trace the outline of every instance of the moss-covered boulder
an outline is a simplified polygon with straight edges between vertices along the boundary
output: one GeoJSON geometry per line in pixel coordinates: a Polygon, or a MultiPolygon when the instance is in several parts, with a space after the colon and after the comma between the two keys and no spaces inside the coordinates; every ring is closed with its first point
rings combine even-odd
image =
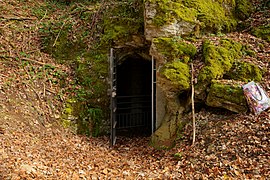
{"type": "Polygon", "coordinates": [[[241,113],[245,112],[249,109],[248,108],[241,84],[240,82],[233,81],[219,81],[216,80],[212,81],[206,101],[206,105],[213,107],[215,107],[224,108],[237,113],[241,113]]]}
{"type": "Polygon", "coordinates": [[[234,14],[240,19],[243,20],[247,19],[253,11],[253,9],[252,2],[249,0],[236,0],[236,5],[234,14]]]}
{"type": "Polygon", "coordinates": [[[165,64],[166,62],[170,62],[178,60],[182,62],[187,63],[190,59],[194,57],[197,52],[197,50],[195,46],[179,37],[161,37],[157,38],[154,38],[151,45],[150,54],[155,57],[159,64],[165,64]]]}
{"type": "Polygon", "coordinates": [[[242,45],[229,39],[222,39],[218,45],[214,45],[209,41],[205,41],[203,45],[203,55],[205,63],[205,65],[200,72],[198,76],[198,83],[195,88],[195,93],[197,97],[198,98],[203,100],[206,96],[206,92],[205,91],[213,79],[221,79],[225,73],[229,72],[229,71],[233,65],[236,59],[240,58],[242,55],[242,45]]]}
{"type": "Polygon", "coordinates": [[[257,37],[261,38],[267,41],[268,42],[270,42],[270,24],[266,24],[268,25],[264,25],[257,27],[253,28],[251,32],[251,33],[257,37]]]}
{"type": "Polygon", "coordinates": [[[176,62],[169,63],[165,65],[165,68],[163,72],[162,73],[172,84],[173,85],[180,90],[185,90],[189,89],[190,85],[190,72],[189,67],[188,65],[184,63],[179,61],[174,61],[176,62]]]}
{"type": "Polygon", "coordinates": [[[115,1],[109,1],[108,5],[106,5],[110,7],[105,10],[102,20],[102,28],[103,33],[101,37],[101,43],[107,45],[111,46],[111,44],[122,46],[128,42],[133,42],[141,39],[140,35],[143,35],[144,28],[143,27],[144,23],[143,8],[143,1],[139,0],[135,0],[131,1],[127,0],[117,0],[115,1]]]}
{"type": "Polygon", "coordinates": [[[235,80],[239,80],[245,82],[253,81],[260,82],[262,78],[263,74],[263,70],[262,70],[256,65],[250,62],[239,61],[235,61],[235,62],[232,67],[230,71],[226,74],[225,73],[226,78],[235,80]]]}
{"type": "Polygon", "coordinates": [[[248,0],[207,0],[145,0],[145,31],[146,39],[150,40],[155,37],[163,37],[178,36],[189,35],[198,31],[207,32],[211,32],[230,31],[235,29],[238,21],[234,13],[236,9],[237,14],[243,14],[242,16],[246,17],[248,13],[246,12],[247,10],[242,7],[249,7],[248,0]],[[245,11],[242,13],[243,9],[245,11]]]}

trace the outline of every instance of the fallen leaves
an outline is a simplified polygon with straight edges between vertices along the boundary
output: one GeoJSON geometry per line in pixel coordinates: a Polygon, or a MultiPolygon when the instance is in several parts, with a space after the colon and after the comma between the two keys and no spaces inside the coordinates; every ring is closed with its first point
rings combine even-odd
{"type": "MultiPolygon", "coordinates": [[[[197,144],[193,147],[190,146],[189,131],[186,131],[183,141],[179,142],[176,147],[168,151],[157,150],[147,145],[149,138],[130,138],[120,137],[118,143],[115,148],[109,148],[109,141],[108,137],[93,138],[88,138],[77,136],[65,131],[57,130],[53,128],[39,136],[36,132],[27,131],[27,127],[23,124],[17,129],[8,130],[8,126],[4,126],[7,129],[4,135],[0,135],[1,140],[0,147],[1,156],[0,174],[5,178],[11,178],[16,177],[30,179],[51,179],[55,178],[62,179],[108,179],[112,178],[125,179],[168,179],[172,178],[193,179],[194,177],[207,179],[212,178],[224,178],[228,179],[243,178],[265,178],[269,177],[270,168],[269,163],[270,142],[268,138],[270,134],[270,120],[267,112],[260,114],[256,120],[243,115],[229,115],[227,120],[209,120],[205,129],[200,129],[197,144]],[[180,158],[173,157],[177,153],[181,154],[180,158]]],[[[199,116],[204,116],[202,111],[199,116]]],[[[217,118],[218,114],[212,116],[217,118]]],[[[212,119],[210,114],[208,119],[212,119]]]]}
{"type": "MultiPolygon", "coordinates": [[[[266,179],[270,177],[270,116],[269,111],[263,113],[258,116],[248,115],[237,115],[230,113],[214,111],[210,109],[203,109],[196,114],[197,126],[197,142],[194,147],[190,146],[191,129],[187,126],[182,138],[173,149],[167,151],[156,150],[148,145],[149,137],[139,137],[135,138],[119,137],[117,144],[114,148],[110,148],[108,136],[97,138],[89,138],[77,136],[55,125],[48,123],[47,118],[60,118],[59,113],[54,113],[57,101],[53,98],[59,93],[59,87],[53,83],[53,70],[44,71],[43,65],[48,64],[56,67],[51,57],[38,51],[39,43],[34,28],[39,22],[25,24],[22,20],[18,22],[0,19],[1,29],[0,39],[1,45],[0,50],[1,56],[21,57],[21,59],[30,58],[28,62],[19,61],[15,58],[1,59],[0,72],[0,179],[201,179],[266,179]],[[40,63],[29,64],[32,59],[39,60],[40,63]],[[44,73],[48,73],[45,78],[52,78],[45,82],[44,73]],[[30,57],[24,57],[23,51],[30,57]],[[23,69],[18,64],[24,63],[23,69]],[[53,103],[47,106],[50,99],[53,103]],[[18,29],[25,29],[23,33],[18,29]]],[[[247,33],[236,32],[225,36],[249,45],[257,53],[257,57],[246,57],[245,60],[254,62],[263,67],[267,67],[263,85],[270,93],[269,44],[247,33]]],[[[12,17],[25,17],[15,4],[19,2],[11,0],[14,5],[9,4],[4,13],[12,17]]],[[[199,60],[196,65],[196,69],[201,69],[204,64],[199,60]]],[[[69,70],[61,65],[60,70],[69,74],[69,70]]],[[[197,47],[201,46],[201,42],[197,42],[197,47]]],[[[30,11],[27,17],[31,18],[30,11]]],[[[218,41],[217,37],[212,39],[218,41]]]]}

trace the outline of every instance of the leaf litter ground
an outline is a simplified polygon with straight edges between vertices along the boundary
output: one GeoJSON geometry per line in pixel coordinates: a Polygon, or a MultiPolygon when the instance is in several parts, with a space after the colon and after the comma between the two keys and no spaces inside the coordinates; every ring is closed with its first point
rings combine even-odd
{"type": "MultiPolygon", "coordinates": [[[[197,138],[195,146],[190,146],[191,142],[192,129],[191,125],[187,124],[181,138],[177,142],[175,147],[170,150],[156,150],[148,145],[150,139],[146,137],[129,138],[120,136],[114,148],[109,148],[109,137],[90,138],[76,135],[63,128],[57,123],[61,112],[61,104],[66,99],[69,87],[61,89],[55,77],[55,73],[64,73],[65,81],[69,82],[73,78],[71,69],[62,65],[55,64],[53,58],[40,51],[39,37],[37,31],[46,17],[39,19],[32,15],[30,6],[35,6],[43,3],[43,1],[29,1],[21,2],[13,0],[6,2],[0,0],[1,15],[0,20],[0,61],[0,161],[0,179],[266,179],[270,178],[270,119],[269,110],[257,116],[250,114],[238,115],[227,112],[203,108],[196,113],[197,129],[197,138]]],[[[268,93],[270,92],[269,55],[269,43],[243,32],[229,34],[221,38],[228,37],[248,45],[257,53],[256,57],[246,57],[246,61],[251,61],[266,69],[262,84],[268,93]]],[[[218,41],[218,37],[206,37],[214,41],[218,41]]],[[[254,14],[254,18],[260,17],[261,13],[254,14]]],[[[194,64],[200,69],[201,63],[194,64]]]]}

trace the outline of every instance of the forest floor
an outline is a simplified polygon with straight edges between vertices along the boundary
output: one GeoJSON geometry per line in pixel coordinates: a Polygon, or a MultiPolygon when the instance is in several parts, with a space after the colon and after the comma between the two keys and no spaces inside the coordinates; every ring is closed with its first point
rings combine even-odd
{"type": "MultiPolygon", "coordinates": [[[[30,7],[39,6],[43,1],[34,1],[0,0],[0,133],[0,179],[270,179],[270,110],[264,112],[257,116],[250,114],[235,114],[225,111],[214,110],[203,108],[196,113],[197,129],[196,145],[191,146],[191,139],[192,129],[191,125],[187,124],[181,138],[177,142],[175,147],[170,150],[157,150],[148,145],[150,137],[139,137],[135,138],[119,137],[114,148],[109,148],[109,137],[105,136],[97,138],[79,136],[62,127],[58,122],[61,115],[61,106],[66,96],[66,89],[60,89],[58,75],[65,72],[66,81],[70,81],[72,73],[69,67],[55,63],[53,58],[40,50],[38,30],[41,26],[42,22],[50,18],[45,18],[38,19],[30,7]]],[[[270,47],[268,43],[245,32],[238,32],[222,36],[230,38],[249,45],[256,54],[256,57],[248,57],[247,61],[252,61],[266,69],[262,84],[268,93],[270,92],[270,47]]],[[[259,24],[262,14],[258,13],[252,16],[259,24]]],[[[223,37],[208,37],[214,40],[223,37]]]]}

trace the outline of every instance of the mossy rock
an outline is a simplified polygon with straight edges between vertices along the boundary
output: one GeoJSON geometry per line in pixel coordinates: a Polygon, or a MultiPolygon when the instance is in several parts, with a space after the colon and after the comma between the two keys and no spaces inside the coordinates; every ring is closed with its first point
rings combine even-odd
{"type": "Polygon", "coordinates": [[[252,63],[248,62],[236,61],[233,65],[233,66],[230,71],[226,74],[227,78],[231,79],[238,80],[246,82],[253,81],[260,82],[262,78],[263,72],[259,67],[252,63]]]}
{"type": "Polygon", "coordinates": [[[128,1],[125,3],[121,1],[120,1],[109,8],[110,10],[105,13],[103,18],[103,22],[102,24],[104,33],[101,37],[101,43],[105,45],[110,45],[111,43],[118,44],[124,44],[125,42],[129,42],[131,39],[132,35],[143,35],[144,26],[143,5],[142,1],[138,0],[136,0],[132,2],[128,1]]]}
{"type": "Polygon", "coordinates": [[[249,109],[248,108],[241,84],[242,83],[223,81],[219,81],[216,80],[212,81],[206,101],[206,105],[213,107],[215,107],[224,108],[237,113],[241,113],[245,112],[249,109]]]}
{"type": "Polygon", "coordinates": [[[171,81],[173,85],[174,85],[180,90],[185,90],[189,89],[190,85],[190,70],[188,65],[179,61],[174,61],[176,62],[169,63],[165,65],[165,68],[163,72],[162,73],[167,79],[171,81]]]}
{"type": "Polygon", "coordinates": [[[236,2],[235,13],[234,13],[239,19],[244,20],[248,18],[251,14],[253,12],[253,8],[252,3],[250,0],[236,0],[236,2]]]}
{"type": "MultiPolygon", "coordinates": [[[[197,0],[145,0],[146,8],[146,35],[148,30],[150,31],[157,32],[162,31],[165,37],[169,34],[174,35],[189,35],[193,33],[194,27],[198,27],[203,32],[228,32],[234,30],[237,25],[238,20],[234,17],[233,12],[236,5],[234,0],[219,0],[215,1],[211,0],[203,0],[205,1],[197,0]],[[176,29],[183,29],[180,31],[176,29]]],[[[153,33],[148,33],[155,37],[153,33]]]]}
{"type": "Polygon", "coordinates": [[[68,128],[72,130],[75,133],[77,130],[76,120],[77,120],[76,114],[77,108],[76,103],[77,103],[75,99],[68,99],[65,104],[65,108],[63,110],[61,118],[61,124],[64,128],[68,128]]]}
{"type": "Polygon", "coordinates": [[[154,19],[153,18],[153,23],[158,26],[162,26],[173,21],[175,18],[180,20],[192,23],[195,23],[196,21],[196,10],[191,8],[186,7],[181,1],[161,0],[147,0],[145,1],[154,4],[155,4],[157,12],[157,13],[154,19]]]}
{"type": "Polygon", "coordinates": [[[178,37],[166,38],[168,37],[161,37],[157,38],[154,38],[152,42],[155,46],[157,48],[156,51],[157,51],[163,55],[166,61],[171,62],[175,60],[179,60],[179,59],[185,62],[189,61],[189,59],[194,57],[197,52],[197,51],[196,47],[192,44],[186,42],[182,39],[178,37]]]}
{"type": "Polygon", "coordinates": [[[266,24],[268,25],[264,25],[254,28],[252,28],[254,29],[250,32],[257,37],[258,37],[267,41],[268,42],[270,42],[270,24],[266,24]]]}
{"type": "Polygon", "coordinates": [[[205,96],[205,91],[207,87],[211,82],[211,81],[215,79],[219,79],[223,78],[223,75],[230,71],[236,59],[240,58],[242,55],[242,45],[229,39],[221,39],[219,45],[215,45],[213,44],[209,41],[208,40],[204,42],[203,47],[203,55],[205,63],[205,65],[199,73],[198,78],[198,83],[195,88],[195,92],[199,99],[203,99],[207,96],[205,96]]]}

